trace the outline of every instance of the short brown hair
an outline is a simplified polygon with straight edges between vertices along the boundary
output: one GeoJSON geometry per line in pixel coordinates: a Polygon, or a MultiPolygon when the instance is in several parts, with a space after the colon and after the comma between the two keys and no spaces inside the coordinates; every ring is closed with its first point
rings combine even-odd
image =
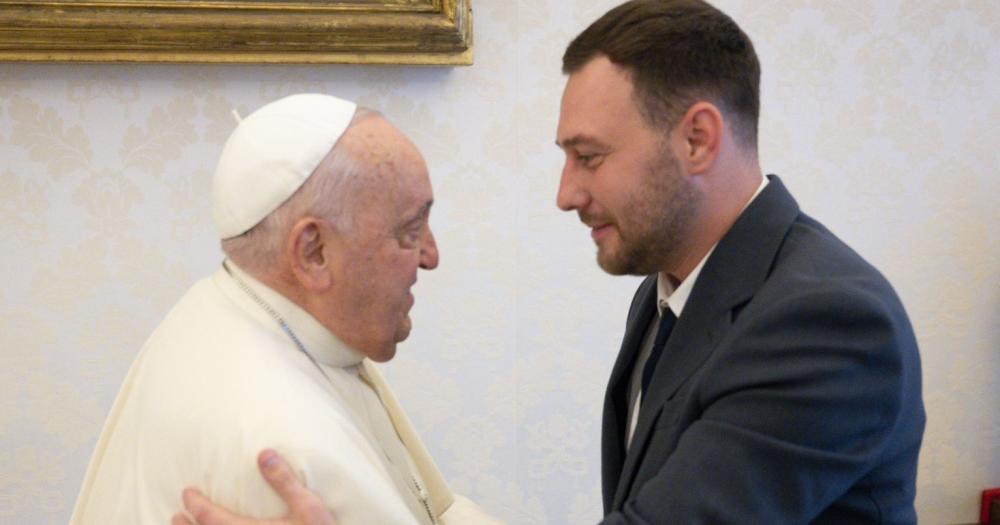
{"type": "Polygon", "coordinates": [[[669,129],[694,102],[707,99],[731,116],[733,133],[746,147],[756,150],[759,103],[760,65],[750,39],[730,17],[702,0],[632,0],[612,9],[592,24],[570,43],[563,57],[563,73],[573,74],[598,55],[604,54],[614,63],[626,68],[631,75],[638,107],[646,120],[653,126],[669,129]]]}

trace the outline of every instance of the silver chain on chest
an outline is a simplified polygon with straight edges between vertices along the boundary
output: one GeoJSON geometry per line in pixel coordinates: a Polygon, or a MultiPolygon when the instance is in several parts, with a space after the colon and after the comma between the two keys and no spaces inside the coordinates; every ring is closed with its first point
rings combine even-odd
{"type": "Polygon", "coordinates": [[[245,293],[268,314],[275,319],[281,328],[289,337],[296,346],[314,365],[329,382],[331,380],[325,371],[315,358],[311,354],[291,329],[283,318],[266,302],[254,292],[247,284],[228,268],[224,262],[223,267],[230,276],[245,293]]]}

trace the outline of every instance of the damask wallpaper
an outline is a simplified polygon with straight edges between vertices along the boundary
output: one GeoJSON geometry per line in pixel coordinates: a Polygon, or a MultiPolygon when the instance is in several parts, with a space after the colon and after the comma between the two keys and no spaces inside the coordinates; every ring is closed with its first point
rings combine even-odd
{"type": "MultiPolygon", "coordinates": [[[[210,177],[222,143],[232,127],[232,108],[244,114],[277,97],[304,90],[333,93],[381,110],[416,141],[427,157],[437,198],[432,217],[441,251],[441,267],[421,276],[413,315],[415,331],[386,372],[453,486],[514,524],[579,524],[599,520],[599,433],[601,401],[636,278],[611,278],[596,268],[591,240],[575,216],[556,210],[555,196],[562,158],[553,141],[561,89],[560,56],[569,39],[618,0],[476,0],[476,64],[470,68],[0,64],[0,465],[0,524],[66,523],[99,429],[130,362],[153,327],[192,281],[215,270],[220,261],[209,209],[210,177]]],[[[905,301],[921,344],[929,420],[920,464],[918,508],[923,524],[974,522],[979,489],[1000,484],[1000,309],[1000,132],[1000,51],[1000,7],[991,0],[727,0],[719,2],[753,37],[763,64],[762,166],[780,175],[804,207],[885,272],[905,301]]]]}

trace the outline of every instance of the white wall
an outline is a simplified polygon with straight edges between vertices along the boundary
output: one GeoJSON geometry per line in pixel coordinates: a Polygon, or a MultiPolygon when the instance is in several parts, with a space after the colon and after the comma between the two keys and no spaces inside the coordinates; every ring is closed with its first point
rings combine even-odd
{"type": "MultiPolygon", "coordinates": [[[[416,290],[415,331],[387,372],[454,487],[516,524],[594,523],[599,517],[599,425],[602,394],[619,342],[635,278],[611,278],[597,270],[588,231],[553,205],[562,156],[552,144],[563,80],[558,61],[568,40],[617,0],[476,0],[476,65],[469,68],[0,64],[0,402],[0,523],[65,523],[105,414],[133,356],[153,327],[190,283],[216,269],[221,257],[212,235],[208,191],[212,168],[236,107],[244,114],[278,96],[303,91],[331,92],[380,109],[414,138],[427,156],[437,197],[432,220],[443,255],[439,270],[423,275],[416,290]]],[[[922,523],[974,522],[979,489],[1000,485],[1000,221],[996,200],[1000,193],[999,8],[990,0],[775,1],[731,0],[719,2],[754,38],[763,66],[762,160],[766,171],[779,173],[808,210],[884,271],[900,293],[910,312],[922,349],[929,421],[920,466],[918,505],[922,523]]]]}

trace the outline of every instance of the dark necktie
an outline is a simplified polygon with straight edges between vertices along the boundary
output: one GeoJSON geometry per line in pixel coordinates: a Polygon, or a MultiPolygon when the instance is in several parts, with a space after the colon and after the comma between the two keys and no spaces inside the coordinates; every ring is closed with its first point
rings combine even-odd
{"type": "Polygon", "coordinates": [[[661,356],[667,340],[676,322],[677,318],[669,308],[665,308],[661,317],[655,340],[649,356],[646,362],[643,370],[641,387],[644,396],[647,391],[648,387],[657,364],[661,356]]]}

